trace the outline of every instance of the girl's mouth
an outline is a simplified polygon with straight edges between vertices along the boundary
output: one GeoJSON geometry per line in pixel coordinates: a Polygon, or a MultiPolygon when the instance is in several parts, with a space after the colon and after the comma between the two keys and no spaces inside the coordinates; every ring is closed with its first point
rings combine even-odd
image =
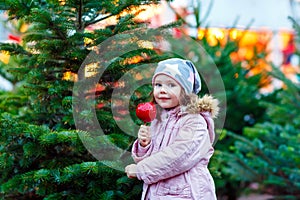
{"type": "Polygon", "coordinates": [[[159,98],[159,100],[164,100],[162,101],[166,100],[169,100],[169,98],[162,97],[164,98],[159,98]]]}

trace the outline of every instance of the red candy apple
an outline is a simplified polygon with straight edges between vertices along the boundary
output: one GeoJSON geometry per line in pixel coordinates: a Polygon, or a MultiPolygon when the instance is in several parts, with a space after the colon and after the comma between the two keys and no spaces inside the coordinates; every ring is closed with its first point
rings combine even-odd
{"type": "Polygon", "coordinates": [[[156,108],[155,104],[150,102],[145,102],[147,103],[142,103],[138,104],[137,108],[136,109],[136,113],[137,117],[143,121],[145,123],[150,122],[155,119],[156,115],[156,108]]]}

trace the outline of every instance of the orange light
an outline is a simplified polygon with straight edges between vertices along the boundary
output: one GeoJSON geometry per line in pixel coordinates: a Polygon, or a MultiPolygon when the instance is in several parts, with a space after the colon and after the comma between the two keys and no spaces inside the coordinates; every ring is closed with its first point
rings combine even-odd
{"type": "Polygon", "coordinates": [[[247,46],[252,45],[250,46],[255,46],[258,40],[258,33],[254,32],[246,31],[244,35],[241,39],[239,45],[242,46],[247,46]]]}
{"type": "Polygon", "coordinates": [[[85,77],[91,77],[96,75],[99,67],[99,63],[89,63],[91,64],[87,64],[85,67],[85,77]]]}
{"type": "Polygon", "coordinates": [[[219,43],[218,42],[215,36],[211,35],[208,35],[207,38],[207,40],[210,46],[215,46],[219,43]]]}
{"type": "Polygon", "coordinates": [[[84,43],[85,45],[89,45],[94,44],[94,40],[93,40],[89,38],[85,37],[84,39],[84,43]]]}
{"type": "Polygon", "coordinates": [[[254,54],[253,48],[249,49],[251,48],[247,49],[246,48],[244,58],[248,60],[251,60],[253,58],[254,54]]]}
{"type": "MultiPolygon", "coordinates": [[[[118,20],[118,18],[123,17],[129,14],[135,15],[134,20],[139,21],[146,21],[150,19],[154,16],[161,13],[162,11],[162,6],[158,4],[159,5],[154,4],[150,4],[150,5],[131,6],[127,9],[123,11],[118,15],[113,16],[101,21],[95,25],[89,27],[91,30],[97,28],[103,28],[108,26],[117,24],[118,20]]],[[[117,7],[119,2],[119,1],[115,1],[114,3],[117,7]]]]}
{"type": "Polygon", "coordinates": [[[138,41],[137,42],[138,46],[142,48],[149,49],[153,49],[154,48],[152,42],[144,40],[140,40],[138,41]]]}
{"type": "Polygon", "coordinates": [[[237,73],[236,74],[235,72],[234,77],[236,80],[239,76],[239,74],[237,73]]]}
{"type": "Polygon", "coordinates": [[[197,39],[202,40],[204,38],[205,34],[205,30],[203,29],[198,29],[197,34],[197,39]]]}
{"type": "Polygon", "coordinates": [[[215,55],[218,57],[220,57],[222,55],[221,51],[216,51],[215,55]]]}
{"type": "Polygon", "coordinates": [[[209,28],[207,31],[207,40],[210,46],[215,46],[219,43],[223,44],[225,41],[225,30],[224,30],[220,28],[209,28]]]}
{"type": "Polygon", "coordinates": [[[137,55],[138,56],[134,56],[130,58],[125,59],[123,63],[124,65],[127,64],[134,64],[138,63],[143,60],[145,59],[141,56],[137,55]]]}
{"type": "Polygon", "coordinates": [[[240,61],[239,54],[236,52],[232,52],[230,55],[230,57],[233,63],[236,63],[240,61]]]}
{"type": "Polygon", "coordinates": [[[281,40],[279,41],[282,41],[281,46],[282,44],[282,48],[283,48],[287,47],[290,41],[291,41],[291,37],[292,37],[290,32],[281,32],[280,35],[281,40]]]}
{"type": "Polygon", "coordinates": [[[139,73],[138,72],[135,76],[135,79],[138,80],[138,81],[143,79],[144,77],[139,73]]]}
{"type": "Polygon", "coordinates": [[[63,76],[62,80],[64,80],[76,82],[78,77],[77,74],[70,71],[68,71],[64,73],[63,76]]]}
{"type": "Polygon", "coordinates": [[[26,23],[22,24],[20,28],[20,32],[23,33],[27,31],[29,26],[27,25],[29,24],[24,24],[26,23]]]}
{"type": "Polygon", "coordinates": [[[161,13],[162,9],[160,5],[150,4],[152,5],[143,5],[136,7],[134,5],[131,9],[133,10],[129,11],[135,14],[136,12],[137,16],[133,19],[140,21],[145,21],[158,14],[161,13]],[[143,10],[142,11],[138,13],[139,10],[143,10]]]}
{"type": "Polygon", "coordinates": [[[237,29],[232,29],[231,31],[230,29],[229,36],[231,40],[236,40],[240,38],[242,34],[242,31],[237,29]]]}
{"type": "Polygon", "coordinates": [[[59,0],[59,4],[62,6],[64,6],[66,4],[66,0],[59,0]]]}
{"type": "Polygon", "coordinates": [[[212,28],[211,30],[210,28],[210,32],[209,30],[210,34],[211,34],[215,36],[218,41],[223,40],[225,35],[223,30],[219,28],[212,28]]]}
{"type": "Polygon", "coordinates": [[[8,52],[4,51],[0,51],[0,61],[4,63],[4,64],[8,64],[10,59],[10,56],[8,52]]]}

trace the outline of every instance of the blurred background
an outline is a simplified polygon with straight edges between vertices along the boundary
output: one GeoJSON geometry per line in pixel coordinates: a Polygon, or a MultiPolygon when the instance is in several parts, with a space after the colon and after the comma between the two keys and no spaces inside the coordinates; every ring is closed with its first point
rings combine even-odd
{"type": "MultiPolygon", "coordinates": [[[[140,38],[133,37],[122,44],[111,44],[112,47],[136,45],[142,43],[141,49],[114,58],[101,79],[94,82],[102,63],[96,62],[87,63],[81,75],[79,70],[87,55],[106,39],[130,30],[140,30],[145,27],[160,30],[169,29],[174,38],[190,37],[205,50],[217,67],[224,83],[226,96],[226,106],[224,127],[216,130],[219,136],[209,167],[216,184],[216,190],[219,200],[243,200],[300,199],[300,88],[299,84],[300,80],[300,0],[294,0],[239,0],[216,0],[132,1],[128,0],[118,1],[70,1],[66,0],[48,1],[30,0],[11,1],[7,0],[0,3],[0,157],[0,198],[5,199],[140,199],[142,182],[136,180],[128,179],[120,168],[126,161],[121,156],[117,159],[101,154],[100,149],[97,159],[82,145],[82,139],[93,143],[92,151],[97,151],[98,146],[112,152],[111,143],[128,152],[135,137],[124,133],[117,124],[130,115],[136,124],[141,124],[134,111],[137,104],[148,100],[151,89],[149,85],[137,89],[131,97],[129,108],[124,105],[122,96],[115,105],[111,97],[114,89],[125,89],[132,83],[119,82],[120,77],[130,70],[143,64],[155,63],[170,56],[160,51],[140,38]],[[82,100],[74,94],[73,86],[81,82],[84,78],[92,81],[91,87],[81,94],[88,105],[77,108],[78,102],[85,105],[82,100]],[[91,123],[94,115],[89,106],[96,110],[95,114],[105,134],[97,136],[91,123]],[[76,123],[84,124],[84,128],[78,129],[76,123]],[[112,113],[112,107],[116,107],[119,113],[112,113]],[[74,112],[78,112],[78,119],[74,120],[74,112]]],[[[195,64],[205,71],[211,66],[199,60],[195,64]]],[[[136,82],[149,77],[147,73],[133,76],[136,82]]],[[[198,46],[190,46],[191,54],[199,52],[198,46]]],[[[204,83],[203,93],[209,91],[204,83]]],[[[132,132],[136,132],[133,127],[128,127],[132,132]]]]}

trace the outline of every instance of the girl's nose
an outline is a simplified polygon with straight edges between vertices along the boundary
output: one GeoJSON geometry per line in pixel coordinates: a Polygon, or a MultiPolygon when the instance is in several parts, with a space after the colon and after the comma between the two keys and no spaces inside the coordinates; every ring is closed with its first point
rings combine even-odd
{"type": "Polygon", "coordinates": [[[167,89],[166,91],[165,86],[162,86],[160,89],[160,93],[167,93],[167,89]]]}

